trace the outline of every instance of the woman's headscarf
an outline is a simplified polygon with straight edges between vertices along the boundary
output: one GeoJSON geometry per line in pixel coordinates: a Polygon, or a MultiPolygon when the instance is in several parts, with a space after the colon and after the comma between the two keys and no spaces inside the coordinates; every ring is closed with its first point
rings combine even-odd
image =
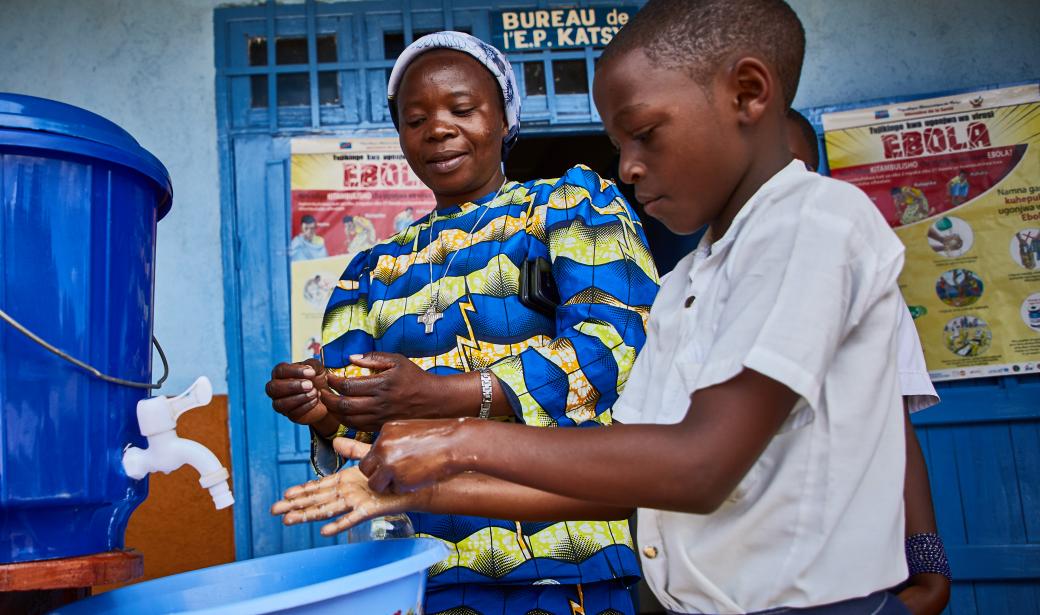
{"type": "Polygon", "coordinates": [[[389,79],[387,96],[390,115],[395,127],[399,129],[399,122],[396,105],[396,96],[403,76],[409,64],[417,57],[425,52],[441,49],[450,49],[468,54],[488,69],[495,78],[501,90],[508,132],[503,141],[502,154],[504,161],[510,149],[515,145],[519,135],[520,101],[517,91],[516,78],[511,66],[505,55],[496,48],[469,34],[455,31],[443,31],[424,36],[416,40],[404,50],[395,63],[389,79]]]}

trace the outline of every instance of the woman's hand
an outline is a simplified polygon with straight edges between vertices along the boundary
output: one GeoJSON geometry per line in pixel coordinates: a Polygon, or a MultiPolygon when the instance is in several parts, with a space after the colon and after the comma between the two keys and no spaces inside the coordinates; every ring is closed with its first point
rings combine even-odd
{"type": "MultiPolygon", "coordinates": [[[[368,480],[356,466],[345,469],[316,481],[311,481],[288,489],[282,499],[272,506],[271,513],[275,515],[283,515],[283,524],[290,525],[328,519],[340,515],[337,519],[321,527],[322,536],[332,536],[375,517],[421,509],[426,495],[420,492],[405,495],[376,493],[368,486],[368,480]]],[[[336,438],[333,445],[340,455],[350,458],[359,458],[367,453],[370,445],[343,438],[336,438]]]]}
{"type": "Polygon", "coordinates": [[[948,602],[950,593],[950,582],[941,574],[921,573],[911,577],[908,584],[903,590],[899,592],[898,597],[913,615],[937,615],[942,612],[948,602]]]}
{"type": "Polygon", "coordinates": [[[335,434],[339,427],[339,422],[327,412],[327,408],[320,400],[321,391],[328,390],[325,369],[321,362],[314,358],[298,363],[280,363],[273,369],[271,379],[266,385],[265,391],[272,400],[272,405],[275,410],[295,423],[312,427],[324,437],[330,437],[335,434]]]}
{"type": "Polygon", "coordinates": [[[481,421],[466,419],[447,420],[417,420],[385,423],[376,443],[370,446],[344,439],[336,449],[341,455],[356,458],[363,457],[358,467],[368,479],[368,485],[375,493],[410,493],[427,487],[466,470],[457,460],[467,426],[481,421]]]}
{"type": "Polygon", "coordinates": [[[328,373],[326,377],[330,389],[319,390],[319,398],[325,408],[343,424],[361,431],[381,431],[384,425],[390,421],[426,418],[446,418],[458,416],[476,416],[481,401],[479,375],[475,373],[441,376],[428,373],[404,356],[396,353],[371,352],[363,355],[353,355],[349,358],[354,366],[370,369],[372,375],[344,378],[328,373]]]}

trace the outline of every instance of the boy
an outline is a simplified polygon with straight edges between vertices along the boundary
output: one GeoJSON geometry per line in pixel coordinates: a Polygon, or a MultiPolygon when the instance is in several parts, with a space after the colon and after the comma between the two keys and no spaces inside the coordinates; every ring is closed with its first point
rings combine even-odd
{"type": "Polygon", "coordinates": [[[651,0],[609,45],[598,64],[594,95],[606,129],[620,150],[622,180],[634,184],[638,199],[674,232],[689,233],[708,223],[706,238],[666,279],[651,311],[648,341],[614,410],[624,424],[601,430],[545,430],[473,420],[388,422],[371,451],[352,441],[336,441],[339,453],[356,457],[368,451],[357,471],[291,490],[273,509],[291,523],[351,512],[322,530],[329,534],[388,509],[508,509],[513,518],[561,516],[616,518],[638,505],[644,573],[661,602],[673,612],[743,613],[786,607],[816,612],[901,613],[906,609],[884,589],[907,578],[902,550],[904,445],[894,339],[901,307],[896,279],[902,264],[902,246],[866,196],[854,187],[812,174],[792,161],[785,137],[785,113],[797,88],[805,39],[797,16],[780,0],[651,0]]]}

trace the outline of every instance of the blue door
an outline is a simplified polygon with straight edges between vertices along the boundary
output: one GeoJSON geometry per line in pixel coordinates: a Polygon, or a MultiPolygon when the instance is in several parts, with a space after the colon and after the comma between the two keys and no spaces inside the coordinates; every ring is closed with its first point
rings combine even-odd
{"type": "Polygon", "coordinates": [[[1040,377],[1033,375],[955,382],[937,387],[943,400],[936,408],[922,412],[914,419],[929,469],[939,532],[946,543],[955,583],[948,613],[956,614],[1016,614],[1040,612],[1040,431],[1040,377]]]}

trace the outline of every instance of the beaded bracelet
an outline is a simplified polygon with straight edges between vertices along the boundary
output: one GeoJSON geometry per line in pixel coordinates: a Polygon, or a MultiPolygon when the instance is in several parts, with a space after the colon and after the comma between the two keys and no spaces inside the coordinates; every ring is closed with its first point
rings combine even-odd
{"type": "Polygon", "coordinates": [[[947,557],[941,537],[935,533],[918,533],[905,538],[905,553],[910,577],[922,573],[931,573],[940,574],[952,582],[952,577],[947,557]]]}

